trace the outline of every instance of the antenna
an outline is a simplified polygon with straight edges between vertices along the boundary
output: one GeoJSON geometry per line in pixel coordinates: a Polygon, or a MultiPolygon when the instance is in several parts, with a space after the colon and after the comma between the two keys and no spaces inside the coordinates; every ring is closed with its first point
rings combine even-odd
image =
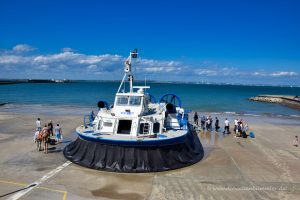
{"type": "Polygon", "coordinates": [[[132,60],[133,58],[137,58],[138,56],[137,49],[134,49],[134,50],[130,52],[130,54],[126,60],[125,63],[124,71],[125,73],[118,90],[118,94],[121,88],[123,83],[124,83],[125,77],[128,76],[128,80],[130,83],[130,90],[131,94],[133,91],[133,77],[131,67],[132,60]]]}

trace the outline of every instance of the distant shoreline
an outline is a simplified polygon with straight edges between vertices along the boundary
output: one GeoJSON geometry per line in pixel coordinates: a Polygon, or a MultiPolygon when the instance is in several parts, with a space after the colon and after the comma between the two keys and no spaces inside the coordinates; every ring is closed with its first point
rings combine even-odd
{"type": "Polygon", "coordinates": [[[30,79],[26,80],[0,80],[0,85],[8,84],[12,84],[29,83],[69,83],[72,81],[68,80],[64,79],[64,80],[57,79],[53,80],[55,79],[48,80],[50,79],[30,79]]]}
{"type": "Polygon", "coordinates": [[[24,83],[26,82],[16,81],[0,81],[0,85],[11,84],[15,84],[24,83]]]}
{"type": "MultiPolygon", "coordinates": [[[[0,79],[0,85],[9,84],[31,83],[86,83],[107,83],[111,82],[114,83],[118,83],[121,81],[119,80],[80,80],[60,79],[0,79]]],[[[163,81],[151,80],[147,80],[146,82],[148,83],[152,83],[173,84],[183,84],[200,85],[204,85],[231,86],[235,86],[256,87],[287,87],[289,88],[294,87],[298,88],[300,85],[278,85],[258,84],[251,84],[231,83],[218,83],[214,82],[192,81],[163,81]]],[[[135,82],[144,84],[145,80],[135,80],[135,82]]]]}

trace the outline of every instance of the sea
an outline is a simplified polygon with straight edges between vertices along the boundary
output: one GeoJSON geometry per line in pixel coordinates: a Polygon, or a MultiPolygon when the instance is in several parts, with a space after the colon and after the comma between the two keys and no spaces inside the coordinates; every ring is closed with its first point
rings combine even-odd
{"type": "MultiPolygon", "coordinates": [[[[300,110],[294,109],[278,104],[251,101],[247,99],[261,94],[288,95],[300,95],[300,87],[263,86],[227,85],[201,84],[185,83],[164,83],[150,82],[146,84],[151,87],[147,92],[151,94],[159,101],[161,96],[168,93],[175,94],[181,99],[183,107],[187,110],[209,113],[219,113],[260,116],[261,115],[300,117],[300,110]]],[[[29,112],[42,110],[46,108],[53,108],[53,112],[60,112],[61,108],[67,108],[77,114],[83,114],[89,110],[97,109],[97,102],[101,100],[107,101],[109,104],[113,104],[115,95],[120,84],[119,82],[86,82],[59,83],[28,83],[0,85],[0,103],[8,103],[0,107],[0,111],[6,112],[29,112]]],[[[141,81],[135,85],[145,85],[141,81]]],[[[128,90],[128,85],[125,85],[123,89],[128,90]]]]}

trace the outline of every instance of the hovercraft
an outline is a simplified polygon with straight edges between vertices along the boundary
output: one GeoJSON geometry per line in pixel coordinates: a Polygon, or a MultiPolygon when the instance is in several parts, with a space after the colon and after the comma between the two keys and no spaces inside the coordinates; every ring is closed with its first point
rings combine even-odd
{"type": "Polygon", "coordinates": [[[204,153],[202,145],[192,126],[188,122],[188,115],[182,107],[180,98],[175,94],[167,94],[162,96],[159,102],[156,102],[155,98],[147,92],[150,86],[133,86],[133,75],[131,69],[132,59],[137,58],[137,50],[135,49],[125,61],[125,74],[117,91],[113,106],[109,106],[105,101],[98,101],[99,111],[95,117],[85,118],[83,125],[77,127],[76,131],[78,135],[77,139],[66,146],[63,151],[64,156],[69,160],[81,166],[99,170],[130,173],[131,172],[154,172],[170,170],[185,167],[200,161],[203,157],[204,153]],[[129,91],[120,90],[125,83],[129,83],[129,91]],[[127,76],[128,81],[125,80],[127,76]]]}

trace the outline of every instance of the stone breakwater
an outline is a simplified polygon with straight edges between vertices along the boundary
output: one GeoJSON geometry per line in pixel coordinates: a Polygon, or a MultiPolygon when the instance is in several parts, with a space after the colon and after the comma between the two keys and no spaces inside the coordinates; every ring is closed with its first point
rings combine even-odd
{"type": "Polygon", "coordinates": [[[263,102],[276,103],[288,106],[293,108],[300,109],[300,100],[299,98],[294,96],[274,95],[257,95],[259,96],[249,98],[249,100],[263,102]]]}

